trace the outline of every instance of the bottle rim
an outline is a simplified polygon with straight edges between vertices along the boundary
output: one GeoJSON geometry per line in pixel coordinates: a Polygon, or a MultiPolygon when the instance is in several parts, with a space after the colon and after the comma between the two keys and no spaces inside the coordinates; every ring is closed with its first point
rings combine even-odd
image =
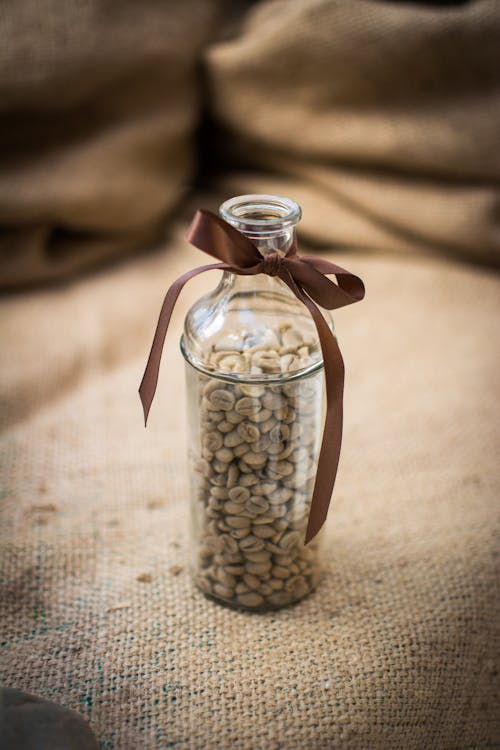
{"type": "Polygon", "coordinates": [[[247,194],[234,197],[222,203],[219,209],[219,214],[224,220],[249,237],[264,237],[277,236],[291,229],[301,220],[301,208],[296,202],[288,198],[270,194],[247,194]]]}

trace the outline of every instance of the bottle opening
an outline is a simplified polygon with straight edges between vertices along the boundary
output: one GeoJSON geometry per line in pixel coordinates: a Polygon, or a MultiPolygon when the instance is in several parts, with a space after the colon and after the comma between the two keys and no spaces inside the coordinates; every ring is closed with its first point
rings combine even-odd
{"type": "Polygon", "coordinates": [[[299,205],[290,199],[274,195],[262,194],[251,194],[234,197],[224,202],[220,207],[219,212],[221,217],[237,229],[250,237],[266,237],[275,236],[291,230],[301,218],[301,210],[299,205]]]}

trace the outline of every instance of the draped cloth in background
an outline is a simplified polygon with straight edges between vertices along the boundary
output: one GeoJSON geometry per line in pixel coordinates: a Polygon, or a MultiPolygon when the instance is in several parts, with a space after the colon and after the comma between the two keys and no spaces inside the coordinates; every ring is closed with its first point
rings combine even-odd
{"type": "Polygon", "coordinates": [[[302,237],[316,243],[386,251],[437,252],[498,265],[500,255],[500,4],[486,0],[450,6],[365,0],[296,0],[256,4],[235,39],[211,47],[208,52],[210,99],[221,139],[220,157],[228,153],[228,177],[222,184],[226,192],[276,192],[293,196],[303,207],[302,237]]]}
{"type": "Polygon", "coordinates": [[[166,220],[185,193],[195,166],[193,144],[201,99],[196,68],[201,49],[213,31],[215,3],[208,0],[171,0],[167,3],[93,0],[83,3],[48,0],[10,0],[2,5],[0,16],[0,274],[3,287],[66,277],[110,258],[144,248],[161,237],[166,220]]]}
{"type": "Polygon", "coordinates": [[[179,203],[189,191],[197,166],[196,131],[205,101],[211,120],[208,155],[216,185],[226,194],[243,191],[279,192],[297,199],[304,208],[303,238],[319,244],[399,252],[435,252],[496,264],[500,256],[500,85],[499,78],[500,10],[495,0],[482,0],[451,6],[361,0],[354,5],[348,0],[298,0],[241,4],[229,38],[222,25],[229,8],[221,1],[185,0],[179,2],[59,3],[54,0],[12,0],[2,7],[0,74],[0,276],[4,287],[63,277],[157,241],[179,203]]]}

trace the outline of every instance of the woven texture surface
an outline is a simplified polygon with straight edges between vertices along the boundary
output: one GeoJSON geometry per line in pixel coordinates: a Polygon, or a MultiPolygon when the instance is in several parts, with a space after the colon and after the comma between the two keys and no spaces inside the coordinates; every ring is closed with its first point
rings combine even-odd
{"type": "Polygon", "coordinates": [[[499,601],[495,563],[498,559],[498,453],[499,407],[494,346],[500,282],[489,273],[443,262],[336,255],[336,261],[363,275],[369,292],[365,302],[335,316],[347,367],[346,420],[343,454],[326,536],[323,580],[317,592],[295,607],[270,615],[237,614],[205,599],[190,583],[183,368],[177,345],[180,322],[189,302],[216,279],[197,280],[181,300],[168,343],[158,399],[147,432],[143,428],[137,391],[154,318],[165,286],[175,273],[200,261],[199,253],[177,246],[63,290],[26,295],[24,308],[16,297],[2,302],[5,385],[10,394],[10,423],[2,433],[3,508],[1,530],[3,682],[72,707],[88,718],[103,748],[161,748],[241,750],[357,749],[488,748],[499,747],[498,703],[499,601]],[[26,377],[15,397],[16,356],[32,371],[32,390],[26,377]],[[133,327],[134,317],[148,320],[133,327]]]}
{"type": "Polygon", "coordinates": [[[238,33],[229,40],[209,45],[205,54],[215,141],[220,133],[216,166],[227,165],[226,193],[267,192],[293,196],[303,207],[302,231],[310,240],[329,248],[333,242],[346,246],[398,252],[430,251],[498,264],[498,246],[500,82],[497,59],[500,36],[500,8],[496,0],[480,0],[448,6],[444,4],[358,0],[355,13],[349,0],[289,0],[289,2],[257,2],[244,18],[238,33]]]}

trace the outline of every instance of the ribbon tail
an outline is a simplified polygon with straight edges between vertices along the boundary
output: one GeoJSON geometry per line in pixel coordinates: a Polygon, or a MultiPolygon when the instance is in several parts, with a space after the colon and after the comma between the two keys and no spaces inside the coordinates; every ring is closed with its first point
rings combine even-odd
{"type": "Polygon", "coordinates": [[[323,525],[326,519],[335,482],[340,455],[342,438],[343,414],[344,362],[336,339],[316,304],[308,297],[290,274],[287,272],[279,275],[299,300],[307,307],[315,324],[320,342],[324,363],[326,391],[326,412],[322,442],[319,455],[316,475],[305,539],[305,545],[314,538],[323,525]]]}
{"type": "Polygon", "coordinates": [[[174,281],[168,290],[163,302],[147,363],[139,389],[139,393],[144,413],[145,427],[156,390],[162,353],[167,332],[174,306],[183,287],[192,278],[199,274],[212,269],[228,270],[229,266],[224,263],[218,263],[198,267],[187,272],[174,281]]]}

